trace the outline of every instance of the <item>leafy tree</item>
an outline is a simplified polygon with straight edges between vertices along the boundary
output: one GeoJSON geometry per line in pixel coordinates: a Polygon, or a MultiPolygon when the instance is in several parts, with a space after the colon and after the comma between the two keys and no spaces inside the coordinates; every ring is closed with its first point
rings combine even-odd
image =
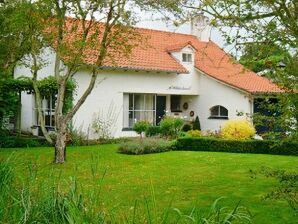
{"type": "MultiPolygon", "coordinates": [[[[140,35],[131,27],[137,19],[133,10],[135,6],[141,9],[149,9],[171,11],[170,6],[166,4],[153,1],[121,0],[111,0],[107,1],[97,0],[88,0],[84,1],[70,0],[38,0],[34,1],[24,0],[16,0],[12,1],[4,1],[1,7],[7,8],[7,14],[12,16],[13,20],[4,20],[7,22],[1,26],[9,26],[9,30],[3,30],[4,36],[9,35],[18,40],[22,40],[22,36],[27,36],[25,44],[21,44],[17,41],[8,48],[14,48],[17,52],[9,64],[22,59],[22,63],[31,70],[32,75],[31,79],[33,83],[37,109],[42,131],[48,141],[55,144],[55,163],[63,163],[65,160],[67,128],[76,112],[78,111],[94,88],[96,81],[101,82],[105,80],[98,80],[97,75],[101,72],[101,68],[105,61],[109,61],[114,62],[114,57],[121,55],[124,57],[129,56],[132,48],[142,41],[140,35]],[[56,139],[54,143],[45,129],[45,123],[42,116],[41,97],[40,90],[38,87],[38,82],[40,71],[47,63],[42,56],[45,49],[49,46],[55,50],[55,67],[53,75],[57,81],[58,89],[55,111],[56,139]],[[66,102],[65,103],[66,84],[80,69],[87,69],[90,71],[88,88],[79,97],[69,110],[65,110],[66,102]],[[92,49],[94,60],[92,64],[85,61],[86,53],[92,49]],[[16,32],[20,26],[26,28],[24,34],[20,34],[16,32]],[[22,4],[26,5],[20,10],[15,10],[17,6],[21,8],[22,4]],[[72,15],[72,19],[65,16],[72,15]],[[22,46],[26,46],[25,50],[22,46]]],[[[2,67],[8,63],[2,63],[2,67]]]]}
{"type": "MultiPolygon", "coordinates": [[[[13,79],[13,74],[14,68],[19,60],[26,54],[30,52],[31,47],[30,43],[31,31],[32,31],[28,21],[32,21],[33,20],[27,12],[31,6],[25,1],[9,0],[11,1],[4,1],[0,2],[0,80],[13,79]]],[[[1,128],[4,128],[3,124],[4,118],[8,119],[13,116],[16,117],[16,127],[20,133],[21,114],[20,110],[21,104],[21,92],[14,92],[10,91],[6,92],[2,91],[0,94],[0,118],[1,128]]]]}
{"type": "Polygon", "coordinates": [[[25,54],[29,53],[31,48],[30,39],[32,31],[28,21],[32,21],[31,15],[27,13],[31,6],[28,2],[15,0],[11,0],[7,1],[0,2],[0,78],[12,78],[14,68],[17,62],[22,59],[25,54]]]}
{"type": "MultiPolygon", "coordinates": [[[[269,51],[271,59],[277,60],[282,55],[287,55],[287,51],[291,53],[284,59],[285,68],[281,68],[275,67],[271,77],[278,84],[285,89],[287,93],[278,95],[279,103],[278,107],[284,108],[281,117],[284,131],[290,133],[293,137],[297,136],[298,122],[297,118],[298,110],[298,96],[297,92],[298,74],[298,16],[297,12],[298,6],[298,2],[281,0],[274,1],[264,0],[243,0],[239,1],[229,0],[186,0],[183,4],[188,10],[192,10],[192,15],[201,15],[202,13],[211,17],[211,24],[215,26],[221,31],[228,44],[234,44],[236,50],[242,50],[244,45],[248,43],[252,43],[253,48],[257,47],[265,50],[272,46],[274,47],[269,51]],[[264,43],[269,43],[268,48],[263,46],[264,43]]],[[[245,63],[257,71],[259,65],[263,63],[263,54],[258,63],[260,64],[255,64],[255,59],[250,57],[246,58],[245,63]]]]}
{"type": "Polygon", "coordinates": [[[263,71],[270,73],[275,72],[275,69],[279,67],[283,67],[285,62],[290,55],[289,53],[277,45],[276,44],[266,43],[249,43],[244,45],[243,53],[240,58],[240,63],[244,65],[248,68],[255,72],[265,72],[263,71]]]}

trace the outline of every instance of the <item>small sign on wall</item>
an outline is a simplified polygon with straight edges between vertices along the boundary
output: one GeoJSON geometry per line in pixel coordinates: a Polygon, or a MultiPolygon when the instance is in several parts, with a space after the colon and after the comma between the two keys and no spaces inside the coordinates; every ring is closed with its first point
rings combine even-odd
{"type": "Polygon", "coordinates": [[[191,86],[185,87],[187,86],[178,86],[172,85],[168,88],[170,89],[177,90],[191,90],[191,86]]]}

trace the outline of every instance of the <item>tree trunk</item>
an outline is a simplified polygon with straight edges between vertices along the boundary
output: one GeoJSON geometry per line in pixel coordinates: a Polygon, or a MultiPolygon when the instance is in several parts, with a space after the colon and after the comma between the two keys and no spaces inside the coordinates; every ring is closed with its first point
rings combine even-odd
{"type": "Polygon", "coordinates": [[[51,144],[53,144],[53,142],[47,130],[46,131],[45,123],[42,110],[42,101],[40,93],[37,85],[36,80],[32,80],[33,82],[33,87],[35,91],[35,101],[37,109],[39,121],[40,121],[40,126],[43,134],[46,140],[51,144]]]}
{"type": "Polygon", "coordinates": [[[55,147],[55,163],[61,164],[65,162],[66,158],[66,149],[67,127],[65,123],[66,122],[60,122],[59,128],[57,128],[57,137],[55,147]]]}

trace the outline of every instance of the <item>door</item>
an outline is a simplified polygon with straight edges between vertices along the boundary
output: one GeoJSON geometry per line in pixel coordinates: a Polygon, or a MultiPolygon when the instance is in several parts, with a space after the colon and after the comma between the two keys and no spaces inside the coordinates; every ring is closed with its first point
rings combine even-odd
{"type": "Polygon", "coordinates": [[[160,125],[159,124],[161,120],[165,114],[166,108],[166,96],[157,96],[156,99],[156,125],[160,125]]]}

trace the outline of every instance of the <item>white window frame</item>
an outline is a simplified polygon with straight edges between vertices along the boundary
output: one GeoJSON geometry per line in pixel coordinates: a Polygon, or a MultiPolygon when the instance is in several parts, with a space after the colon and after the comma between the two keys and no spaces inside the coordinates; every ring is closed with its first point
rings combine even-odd
{"type": "Polygon", "coordinates": [[[193,61],[193,54],[191,53],[182,53],[182,62],[187,63],[192,63],[193,61]],[[185,59],[184,57],[185,55],[185,59]]]}
{"type": "Polygon", "coordinates": [[[153,118],[152,125],[155,125],[156,121],[156,94],[145,93],[124,93],[128,95],[128,110],[124,110],[123,115],[123,128],[126,129],[132,129],[134,124],[138,121],[135,117],[135,112],[152,112],[153,114],[153,118]],[[146,109],[135,109],[135,96],[136,94],[139,95],[143,95],[144,99],[144,103],[146,106],[146,95],[150,95],[154,97],[154,109],[150,110],[146,109]],[[132,105],[133,104],[132,109],[129,108],[130,103],[129,100],[129,95],[132,95],[133,99],[132,105]],[[132,113],[133,115],[133,122],[132,126],[129,126],[130,125],[129,118],[129,114],[132,113]],[[128,127],[126,127],[127,125],[124,124],[125,118],[125,116],[128,116],[128,123],[128,127]]]}

